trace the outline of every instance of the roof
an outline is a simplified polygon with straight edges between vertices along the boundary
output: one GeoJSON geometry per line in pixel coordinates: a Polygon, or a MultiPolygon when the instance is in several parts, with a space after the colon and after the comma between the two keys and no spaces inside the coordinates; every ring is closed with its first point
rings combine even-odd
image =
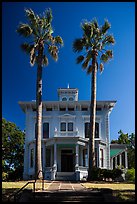
{"type": "MultiPolygon", "coordinates": [[[[54,105],[64,106],[68,104],[71,105],[86,105],[90,106],[90,101],[44,101],[42,102],[43,108],[47,106],[47,107],[49,106],[53,106],[51,105],[56,106],[54,105]]],[[[22,110],[25,112],[26,108],[36,108],[36,101],[20,101],[18,102],[22,110]]],[[[115,106],[116,102],[117,101],[97,101],[97,107],[108,108],[106,109],[111,109],[115,106]]]]}
{"type": "Polygon", "coordinates": [[[110,157],[113,157],[121,153],[122,151],[123,153],[123,149],[114,149],[110,150],[110,157]]]}
{"type": "Polygon", "coordinates": [[[125,151],[127,146],[126,144],[110,144],[110,157],[113,157],[118,155],[125,151]]]}

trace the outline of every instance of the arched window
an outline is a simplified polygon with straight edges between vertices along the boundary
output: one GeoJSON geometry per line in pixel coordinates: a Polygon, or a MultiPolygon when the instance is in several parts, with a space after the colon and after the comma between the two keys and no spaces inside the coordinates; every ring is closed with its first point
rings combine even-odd
{"type": "Polygon", "coordinates": [[[67,99],[68,98],[64,97],[63,96],[62,101],[67,101],[67,99]]]}
{"type": "Polygon", "coordinates": [[[73,101],[74,100],[72,96],[71,98],[70,96],[69,101],[73,101]]]}

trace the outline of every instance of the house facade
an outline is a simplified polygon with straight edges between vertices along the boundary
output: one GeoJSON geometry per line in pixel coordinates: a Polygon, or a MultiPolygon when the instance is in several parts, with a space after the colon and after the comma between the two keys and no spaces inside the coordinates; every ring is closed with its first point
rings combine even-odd
{"type": "MultiPolygon", "coordinates": [[[[89,138],[90,110],[90,101],[78,101],[78,88],[67,88],[60,88],[57,90],[58,94],[58,101],[43,101],[42,128],[41,143],[42,141],[42,169],[44,173],[44,178],[51,180],[56,180],[60,179],[64,177],[69,179],[78,180],[82,180],[86,178],[88,173],[88,154],[89,150],[88,146],[89,138]]],[[[95,141],[95,147],[96,167],[110,169],[112,168],[112,158],[110,158],[110,125],[109,120],[110,114],[116,103],[116,101],[97,101],[96,116],[95,141]]],[[[25,112],[26,116],[26,129],[24,159],[24,171],[23,176],[24,180],[26,180],[34,177],[35,173],[35,145],[36,141],[35,137],[36,111],[36,104],[35,100],[30,102],[19,102],[21,109],[25,112]]]]}

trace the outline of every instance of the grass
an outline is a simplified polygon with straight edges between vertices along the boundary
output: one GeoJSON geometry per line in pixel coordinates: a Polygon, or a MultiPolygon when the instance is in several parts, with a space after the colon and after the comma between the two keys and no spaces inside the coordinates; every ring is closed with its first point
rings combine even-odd
{"type": "Polygon", "coordinates": [[[102,188],[100,189],[104,188],[108,188],[114,190],[135,190],[135,184],[123,183],[105,183],[107,182],[103,183],[96,183],[92,182],[94,183],[90,182],[85,182],[87,183],[82,183],[83,186],[87,188],[99,188],[97,189],[102,188]]]}
{"type": "Polygon", "coordinates": [[[115,202],[135,202],[135,184],[127,183],[106,183],[108,182],[103,183],[97,182],[99,183],[91,182],[85,182],[87,183],[82,183],[83,186],[89,189],[103,189],[107,188],[108,190],[108,188],[112,190],[112,195],[115,199],[115,202]]]}
{"type": "MultiPolygon", "coordinates": [[[[20,181],[16,182],[2,182],[2,201],[8,201],[9,196],[13,194],[14,193],[15,193],[27,183],[29,181],[20,181]]],[[[38,189],[42,189],[42,183],[37,181],[36,186],[37,191],[38,189]]],[[[33,184],[31,183],[29,184],[24,188],[27,189],[33,189],[33,184]]],[[[46,183],[44,183],[44,188],[48,187],[48,184],[46,183]]]]}

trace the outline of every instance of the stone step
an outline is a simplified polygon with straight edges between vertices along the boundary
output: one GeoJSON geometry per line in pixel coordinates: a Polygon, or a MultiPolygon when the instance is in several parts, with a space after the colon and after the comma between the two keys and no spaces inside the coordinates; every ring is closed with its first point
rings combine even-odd
{"type": "Polygon", "coordinates": [[[35,197],[34,202],[42,202],[46,201],[51,202],[65,202],[69,201],[74,202],[78,201],[81,202],[103,202],[104,199],[101,193],[97,191],[91,192],[93,191],[89,192],[80,191],[82,192],[67,191],[63,192],[59,191],[60,192],[37,192],[35,193],[35,197]]]}
{"type": "Polygon", "coordinates": [[[56,176],[56,180],[61,181],[65,180],[63,181],[70,181],[68,180],[74,181],[75,179],[75,172],[57,172],[56,176]]]}

